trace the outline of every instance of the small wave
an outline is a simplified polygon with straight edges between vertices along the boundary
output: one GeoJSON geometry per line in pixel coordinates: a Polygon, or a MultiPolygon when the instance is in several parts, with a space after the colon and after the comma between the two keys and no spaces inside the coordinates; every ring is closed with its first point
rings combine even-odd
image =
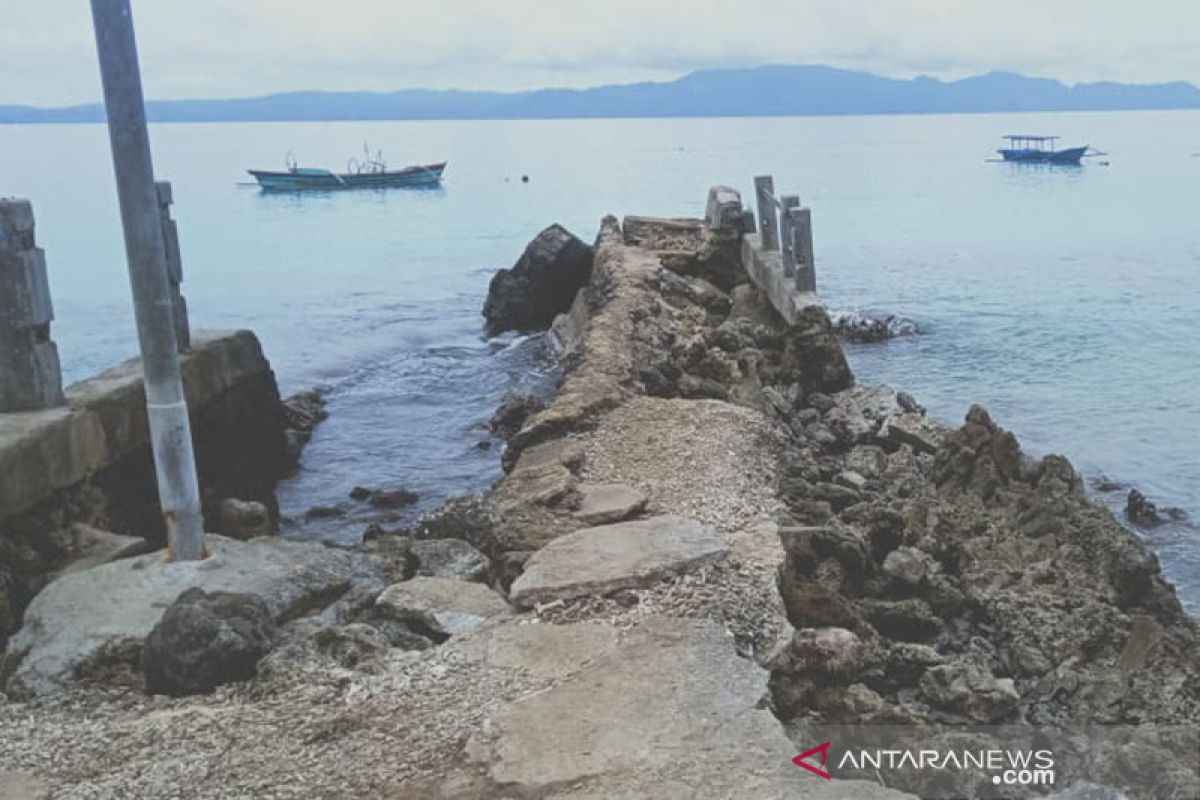
{"type": "Polygon", "coordinates": [[[922,332],[916,322],[910,318],[898,315],[858,310],[832,310],[829,314],[835,330],[846,340],[859,343],[876,342],[899,337],[917,335],[922,332]]]}

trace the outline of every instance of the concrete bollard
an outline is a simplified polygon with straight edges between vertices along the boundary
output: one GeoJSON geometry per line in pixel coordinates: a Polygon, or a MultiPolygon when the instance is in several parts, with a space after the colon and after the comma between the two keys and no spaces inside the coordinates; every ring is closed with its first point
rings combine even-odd
{"type": "Polygon", "coordinates": [[[794,195],[787,195],[780,198],[779,231],[781,263],[785,276],[790,277],[796,275],[797,263],[797,255],[794,236],[795,232],[791,210],[799,207],[799,198],[794,195]]]}
{"type": "Polygon", "coordinates": [[[779,243],[774,196],[773,180],[772,176],[756,176],[754,180],[757,207],[759,218],[759,223],[758,227],[762,249],[768,251],[779,251],[779,243]]]}
{"type": "Polygon", "coordinates": [[[181,353],[190,350],[190,326],[185,298],[180,291],[183,278],[181,256],[177,224],[172,218],[170,208],[173,203],[173,193],[170,181],[157,181],[156,185],[171,300],[178,349],[181,353]]]}
{"type": "Polygon", "coordinates": [[[705,222],[708,228],[715,231],[723,230],[738,231],[742,228],[743,207],[740,193],[728,186],[714,186],[709,190],[706,208],[705,222]]]}
{"type": "Polygon", "coordinates": [[[795,275],[797,289],[802,292],[816,292],[816,277],[811,216],[811,210],[807,208],[791,208],[787,212],[791,220],[795,256],[797,265],[795,275]]]}
{"type": "Polygon", "coordinates": [[[65,403],[57,346],[49,336],[53,312],[47,277],[44,250],[35,246],[35,225],[30,201],[18,199],[0,199],[0,412],[28,411],[48,408],[65,403]]]}

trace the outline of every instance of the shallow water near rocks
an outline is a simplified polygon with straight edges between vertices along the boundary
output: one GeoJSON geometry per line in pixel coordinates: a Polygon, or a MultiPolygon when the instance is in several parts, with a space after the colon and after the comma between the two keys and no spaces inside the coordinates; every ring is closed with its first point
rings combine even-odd
{"type": "MultiPolygon", "coordinates": [[[[481,489],[499,476],[499,444],[481,451],[490,412],[507,391],[548,390],[556,370],[539,335],[485,341],[479,313],[492,269],[511,265],[531,236],[554,220],[591,240],[603,214],[700,215],[708,185],[724,182],[748,193],[752,175],[772,173],[779,193],[796,192],[814,211],[819,287],[832,309],[883,311],[913,320],[923,334],[848,349],[862,382],[888,382],[912,392],[936,417],[956,422],[979,401],[1033,453],[1064,452],[1084,472],[1136,486],[1160,506],[1178,506],[1200,519],[1200,328],[1200,230],[1194,218],[1200,175],[1196,152],[1200,112],[739,119],[366,123],[174,124],[152,128],[158,175],[173,181],[193,327],[251,327],[259,333],[284,391],[327,385],[331,419],[319,428],[298,475],[280,487],[290,535],[354,539],[369,514],[346,497],[353,486],[413,488],[423,499],[388,524],[401,524],[448,496],[481,489]],[[449,159],[443,190],[273,195],[240,184],[248,167],[276,167],[289,149],[305,164],[339,168],[366,138],[394,164],[449,159]],[[987,163],[999,136],[1016,129],[1057,134],[1108,151],[1110,164],[1068,169],[987,163]],[[345,506],[345,517],[304,522],[304,510],[315,505],[345,506]]],[[[0,193],[31,198],[47,255],[57,315],[54,331],[68,380],[79,379],[136,352],[105,128],[80,126],[0,126],[0,193]]],[[[1200,603],[1200,543],[1189,525],[1166,525],[1143,533],[1193,609],[1200,603]]],[[[1125,491],[1101,496],[1119,508],[1125,491]]]]}

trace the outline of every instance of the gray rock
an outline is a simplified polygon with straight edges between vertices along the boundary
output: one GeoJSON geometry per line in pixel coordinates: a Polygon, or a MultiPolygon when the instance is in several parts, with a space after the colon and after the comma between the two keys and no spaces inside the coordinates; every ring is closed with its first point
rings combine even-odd
{"type": "Polygon", "coordinates": [[[624,797],[651,797],[673,800],[702,796],[714,800],[751,797],[766,800],[801,797],[813,800],[897,800],[908,796],[867,782],[817,780],[788,762],[798,751],[785,736],[779,723],[761,702],[767,691],[767,673],[752,661],[737,656],[728,632],[708,620],[652,618],[629,632],[620,644],[550,688],[509,704],[487,720],[464,749],[469,759],[485,772],[492,785],[505,787],[506,794],[576,800],[624,797]]]}
{"type": "Polygon", "coordinates": [[[921,678],[919,684],[922,695],[933,705],[959,714],[975,722],[993,722],[1003,718],[1016,708],[1020,701],[1020,697],[1011,678],[996,678],[986,667],[973,661],[957,661],[929,668],[921,678]]]}
{"type": "Polygon", "coordinates": [[[376,608],[381,614],[409,624],[442,638],[470,631],[492,617],[506,613],[510,610],[504,599],[487,587],[480,584],[445,578],[419,576],[389,587],[376,599],[376,608]]]}
{"type": "Polygon", "coordinates": [[[545,402],[533,394],[512,394],[505,397],[489,421],[489,429],[495,435],[507,440],[517,433],[524,425],[527,419],[545,408],[545,402]]]}
{"type": "Polygon", "coordinates": [[[599,525],[618,522],[637,514],[646,506],[647,497],[632,487],[622,484],[585,484],[578,487],[581,500],[575,515],[592,525],[599,525]]]}
{"type": "Polygon", "coordinates": [[[218,514],[218,532],[231,538],[242,540],[272,535],[275,531],[270,512],[265,504],[254,501],[246,501],[234,498],[228,498],[221,501],[218,514]]]}
{"type": "Polygon", "coordinates": [[[274,647],[277,630],[269,609],[262,599],[250,594],[219,592],[209,594],[197,587],[185,591],[170,605],[147,637],[142,650],[142,668],[148,690],[153,693],[180,696],[212,692],[217,686],[253,678],[259,660],[274,647]]]}
{"type": "Polygon", "coordinates": [[[160,619],[164,610],[187,588],[255,594],[262,598],[276,621],[293,618],[324,607],[356,585],[385,585],[376,559],[360,553],[271,537],[242,542],[211,534],[205,539],[211,556],[203,561],[168,563],[161,552],[121,560],[62,576],[48,585],[27,608],[24,627],[10,640],[4,673],[12,674],[5,691],[19,698],[49,692],[69,682],[76,669],[112,642],[144,639],[160,619]]]}
{"type": "Polygon", "coordinates": [[[791,665],[794,670],[817,673],[826,676],[844,676],[852,674],[860,668],[865,648],[858,636],[846,629],[835,627],[805,628],[794,632],[790,648],[791,665]]]}
{"type": "Polygon", "coordinates": [[[453,578],[461,580],[486,582],[490,573],[491,563],[485,555],[466,542],[459,539],[426,539],[410,541],[409,552],[417,560],[417,572],[421,575],[434,577],[453,578]]]}
{"type": "Polygon", "coordinates": [[[935,453],[940,446],[945,434],[945,429],[922,415],[914,412],[904,412],[889,417],[884,421],[879,434],[883,441],[894,446],[909,445],[918,453],[935,453]]]}
{"type": "Polygon", "coordinates": [[[937,562],[926,553],[914,547],[903,546],[889,553],[884,560],[882,567],[884,573],[903,584],[914,587],[919,585],[927,578],[939,570],[937,562]]]}
{"type": "Polygon", "coordinates": [[[555,316],[570,309],[577,291],[587,283],[591,276],[593,257],[592,249],[558,224],[554,224],[543,230],[531,241],[518,261],[511,269],[497,271],[489,286],[488,296],[483,309],[488,335],[493,336],[509,330],[532,330],[549,327],[555,316]]]}
{"type": "Polygon", "coordinates": [[[511,585],[510,598],[519,606],[529,607],[537,603],[589,595],[604,595],[618,590],[643,586],[665,577],[714,562],[728,552],[728,545],[717,531],[694,520],[667,515],[643,520],[582,529],[555,539],[533,555],[526,563],[524,573],[511,585]]]}

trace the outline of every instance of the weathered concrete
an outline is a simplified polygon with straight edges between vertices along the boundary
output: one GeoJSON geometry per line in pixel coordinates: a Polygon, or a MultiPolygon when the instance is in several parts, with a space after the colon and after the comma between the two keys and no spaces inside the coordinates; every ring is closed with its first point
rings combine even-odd
{"type": "Polygon", "coordinates": [[[388,587],[376,600],[376,607],[386,616],[415,625],[434,634],[445,636],[465,633],[477,627],[489,618],[509,612],[508,605],[501,596],[482,584],[448,578],[420,576],[388,587]]]}
{"type": "Polygon", "coordinates": [[[263,599],[276,621],[283,622],[329,605],[353,586],[385,588],[381,565],[367,554],[329,548],[324,545],[264,538],[241,542],[210,534],[206,542],[211,555],[204,561],[167,563],[161,551],[61,576],[37,595],[26,611],[24,625],[11,641],[1,674],[11,696],[37,695],[59,688],[71,679],[75,671],[107,647],[145,639],[166,608],[187,588],[255,594],[263,599]]]}
{"type": "MultiPolygon", "coordinates": [[[[50,574],[64,567],[69,557],[69,538],[63,532],[78,521],[112,532],[160,541],[164,527],[159,508],[139,361],[132,360],[66,389],[67,406],[17,414],[0,414],[0,592],[7,594],[9,614],[0,612],[0,644],[15,620],[9,615],[17,615],[50,574]]],[[[255,336],[249,331],[232,332],[199,332],[193,335],[193,350],[180,359],[188,398],[205,514],[211,530],[220,530],[220,502],[229,496],[263,503],[276,517],[275,482],[288,468],[283,429],[283,415],[274,376],[255,336]]]]}
{"type": "Polygon", "coordinates": [[[36,410],[61,405],[63,401],[61,373],[56,345],[50,338],[50,327],[53,316],[44,252],[35,245],[35,225],[31,206],[28,200],[0,199],[0,412],[36,410]]]}
{"type": "Polygon", "coordinates": [[[528,607],[538,603],[587,595],[601,595],[627,588],[635,587],[715,561],[728,552],[728,544],[713,528],[683,517],[667,515],[643,520],[582,529],[555,539],[532,556],[526,564],[524,573],[511,585],[510,597],[517,605],[528,607]]]}
{"type": "Polygon", "coordinates": [[[767,690],[767,673],[751,661],[737,657],[727,632],[709,621],[653,618],[633,630],[624,641],[554,687],[510,704],[489,720],[467,746],[466,754],[484,770],[491,783],[515,795],[575,800],[624,797],[687,798],[818,798],[822,800],[882,800],[909,797],[870,783],[818,780],[789,762],[796,752],[772,714],[761,706],[767,690]]]}
{"type": "Polygon", "coordinates": [[[814,291],[800,291],[796,286],[795,278],[786,274],[779,251],[763,250],[759,234],[746,234],[742,240],[742,257],[746,272],[754,283],[767,297],[773,306],[788,324],[794,324],[799,320],[802,310],[822,304],[814,291]]]}

